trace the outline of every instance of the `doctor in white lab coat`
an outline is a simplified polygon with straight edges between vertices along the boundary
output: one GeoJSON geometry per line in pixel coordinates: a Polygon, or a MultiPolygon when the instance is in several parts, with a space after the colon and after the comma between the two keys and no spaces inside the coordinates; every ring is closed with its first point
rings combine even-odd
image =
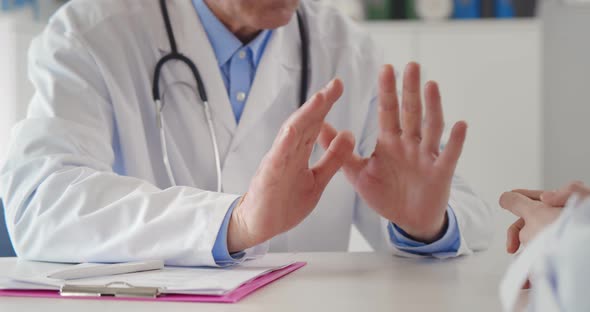
{"type": "Polygon", "coordinates": [[[441,101],[436,82],[425,86],[425,115],[422,108],[418,66],[410,63],[405,73],[402,101],[398,102],[393,68],[382,64],[374,44],[364,32],[337,12],[311,1],[166,0],[179,51],[191,59],[200,70],[208,95],[221,156],[223,189],[217,193],[214,150],[194,78],[185,65],[175,61],[164,66],[159,83],[162,95],[167,155],[177,187],[172,185],[164,164],[152,91],[155,63],[171,50],[158,0],[72,0],[61,9],[31,46],[29,72],[36,91],[26,119],[14,128],[8,159],[0,174],[0,196],[5,205],[7,225],[17,254],[26,259],[67,262],[160,259],[175,265],[225,265],[245,259],[243,250],[257,255],[269,251],[346,251],[353,223],[376,250],[390,250],[400,255],[448,257],[468,254],[485,248],[491,238],[491,211],[454,172],[466,134],[466,123],[456,123],[444,150],[439,152],[443,123],[441,101]],[[238,122],[235,117],[227,87],[201,11],[194,9],[202,4],[245,45],[265,29],[271,31],[238,122]],[[316,94],[299,110],[301,44],[295,10],[301,8],[311,40],[308,95],[316,94]]]}

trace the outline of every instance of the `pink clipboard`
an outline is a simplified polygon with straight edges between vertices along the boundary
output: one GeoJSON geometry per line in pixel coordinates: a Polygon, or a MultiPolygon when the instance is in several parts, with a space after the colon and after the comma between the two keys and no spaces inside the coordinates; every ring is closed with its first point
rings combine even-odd
{"type": "Polygon", "coordinates": [[[204,295],[165,294],[157,298],[132,298],[110,297],[81,297],[77,296],[69,297],[64,297],[60,295],[58,291],[46,290],[0,290],[0,297],[12,297],[45,298],[71,299],[80,300],[112,300],[135,301],[179,302],[192,302],[215,303],[236,303],[255,291],[297,270],[306,265],[306,262],[297,262],[282,269],[278,270],[272,272],[257,278],[247,283],[232,291],[220,296],[204,295]]]}

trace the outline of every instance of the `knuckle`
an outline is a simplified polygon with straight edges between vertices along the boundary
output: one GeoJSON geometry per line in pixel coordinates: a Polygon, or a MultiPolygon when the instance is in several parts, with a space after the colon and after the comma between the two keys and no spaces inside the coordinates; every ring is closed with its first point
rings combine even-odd
{"type": "Polygon", "coordinates": [[[293,126],[289,123],[282,125],[281,132],[284,133],[293,133],[295,130],[293,126]]]}
{"type": "Polygon", "coordinates": [[[283,167],[284,163],[281,158],[277,157],[265,157],[264,162],[266,165],[275,170],[283,167]]]}
{"type": "Polygon", "coordinates": [[[301,132],[296,125],[292,124],[287,124],[289,125],[286,125],[285,129],[290,137],[292,137],[296,139],[299,139],[301,136],[301,132]]]}
{"type": "MultiPolygon", "coordinates": [[[[397,100],[397,98],[392,98],[390,99],[383,99],[379,101],[378,109],[381,111],[388,112],[398,111],[400,109],[399,108],[396,102],[397,100]]],[[[389,95],[391,96],[393,97],[393,95],[389,95]]]]}

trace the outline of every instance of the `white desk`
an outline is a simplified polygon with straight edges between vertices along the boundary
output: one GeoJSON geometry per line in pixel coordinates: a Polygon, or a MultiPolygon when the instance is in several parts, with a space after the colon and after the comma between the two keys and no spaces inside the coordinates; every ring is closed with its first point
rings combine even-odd
{"type": "MultiPolygon", "coordinates": [[[[368,253],[304,253],[292,255],[278,254],[271,254],[270,257],[284,257],[289,256],[309,263],[305,267],[263,288],[236,304],[155,303],[53,299],[0,298],[0,311],[29,311],[58,312],[81,311],[87,312],[96,311],[199,311],[359,311],[367,312],[378,311],[459,311],[497,312],[501,310],[498,294],[498,285],[511,258],[494,251],[490,251],[463,258],[443,261],[428,259],[404,259],[382,254],[368,253]]],[[[0,274],[14,270],[16,259],[0,259],[0,274]]]]}

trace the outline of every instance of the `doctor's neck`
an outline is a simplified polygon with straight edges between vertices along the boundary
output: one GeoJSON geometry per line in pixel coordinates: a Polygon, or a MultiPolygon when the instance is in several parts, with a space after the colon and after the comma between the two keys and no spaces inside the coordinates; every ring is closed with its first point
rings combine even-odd
{"type": "Polygon", "coordinates": [[[242,43],[247,44],[257,36],[263,29],[274,29],[288,24],[296,12],[300,0],[203,0],[213,13],[242,43]]]}

